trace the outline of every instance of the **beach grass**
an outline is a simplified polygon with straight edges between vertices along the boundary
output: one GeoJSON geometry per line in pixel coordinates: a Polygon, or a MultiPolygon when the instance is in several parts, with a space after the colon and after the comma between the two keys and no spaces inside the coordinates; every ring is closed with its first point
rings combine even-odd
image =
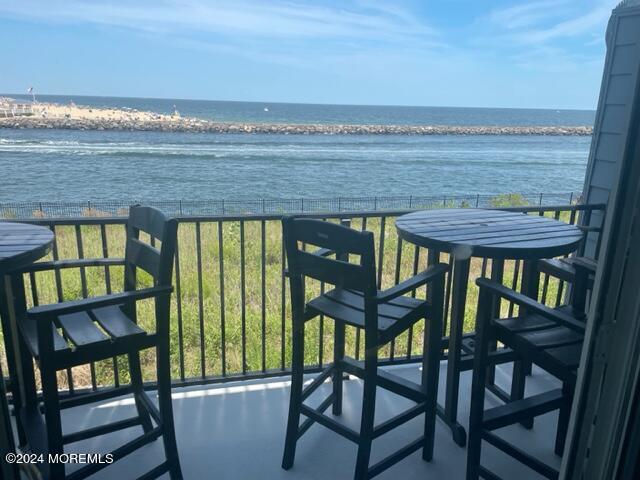
{"type": "MultiPolygon", "coordinates": [[[[179,279],[171,302],[171,372],[174,379],[237,374],[282,368],[290,365],[290,336],[291,322],[288,286],[282,275],[283,259],[280,221],[225,221],[220,228],[217,222],[181,223],[178,234],[178,257],[179,279]],[[221,256],[224,270],[221,276],[221,256]],[[223,361],[223,332],[224,336],[224,366],[223,361]]],[[[381,243],[381,218],[368,218],[364,226],[361,217],[352,221],[351,228],[371,230],[374,234],[377,253],[382,255],[381,288],[387,288],[413,275],[415,258],[419,269],[426,268],[427,252],[405,242],[399,246],[393,218],[386,218],[381,243]]],[[[63,298],[67,300],[107,293],[107,273],[103,267],[91,267],[83,270],[62,270],[60,275],[63,298]]],[[[84,225],[79,229],[84,257],[123,257],[125,233],[122,225],[105,226],[106,256],[99,225],[84,225]]],[[[331,361],[333,349],[333,321],[316,319],[307,323],[305,360],[308,365],[318,364],[321,352],[323,362],[331,361]]],[[[106,360],[93,365],[73,368],[74,387],[90,386],[94,369],[94,382],[97,386],[114,384],[114,361],[106,360]]],[[[41,272],[32,277],[25,276],[28,304],[34,305],[32,280],[37,291],[37,302],[41,304],[59,301],[54,272],[41,272]]],[[[56,239],[59,259],[79,258],[78,233],[74,226],[57,226],[56,239]]],[[[465,331],[473,331],[478,291],[474,280],[482,274],[483,260],[473,258],[465,312],[465,331]]],[[[423,321],[412,332],[403,334],[392,347],[395,357],[406,356],[410,345],[412,355],[421,354],[423,321]]],[[[138,303],[138,321],[144,329],[155,330],[152,300],[138,303]]],[[[142,353],[143,377],[149,381],[155,380],[154,353],[150,350],[142,353]]],[[[123,267],[109,267],[110,291],[122,291],[123,267]]],[[[128,383],[127,359],[123,357],[116,360],[120,383],[128,383]]],[[[519,280],[513,285],[514,261],[505,263],[504,285],[518,287],[519,280]]],[[[348,328],[346,352],[355,356],[356,332],[348,328]]],[[[555,302],[559,282],[551,280],[547,289],[549,302],[555,302]]],[[[320,285],[308,281],[305,294],[310,297],[319,294],[320,285]]],[[[61,389],[68,385],[67,373],[61,372],[59,378],[61,389]]],[[[148,276],[139,275],[140,286],[151,284],[148,276]]],[[[390,346],[381,350],[381,357],[390,356],[390,346]]],[[[485,274],[490,275],[491,261],[487,261],[485,274]]],[[[416,296],[424,297],[425,289],[419,289],[416,296]]],[[[449,262],[448,256],[443,253],[441,261],[449,262]]],[[[508,305],[503,304],[503,313],[508,314],[508,305]]],[[[567,222],[568,213],[560,217],[567,222]]],[[[364,346],[360,343],[360,356],[364,346]]]]}

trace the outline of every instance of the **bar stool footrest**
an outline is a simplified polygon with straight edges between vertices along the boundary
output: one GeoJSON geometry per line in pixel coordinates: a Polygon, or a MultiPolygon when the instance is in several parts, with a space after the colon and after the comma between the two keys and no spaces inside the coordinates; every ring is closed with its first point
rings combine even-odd
{"type": "MultiPolygon", "coordinates": [[[[130,454],[145,445],[157,439],[162,433],[161,427],[155,427],[149,431],[122,445],[111,452],[113,456],[113,461],[115,462],[130,454]]],[[[67,475],[65,480],[80,480],[85,478],[110,465],[105,463],[101,464],[95,463],[93,464],[89,464],[67,475]]]]}
{"type": "MultiPolygon", "coordinates": [[[[376,384],[378,386],[417,403],[423,403],[426,399],[426,394],[421,385],[384,370],[378,368],[376,384]]],[[[347,373],[358,377],[363,378],[364,374],[364,363],[348,357],[345,357],[340,363],[339,368],[347,373]]]]}
{"type": "Polygon", "coordinates": [[[360,436],[357,432],[331,418],[326,416],[317,409],[315,409],[303,404],[301,407],[300,412],[315,422],[317,422],[351,441],[355,443],[359,443],[360,436]]]}
{"type": "Polygon", "coordinates": [[[488,431],[494,430],[526,420],[560,408],[566,400],[565,396],[560,388],[551,391],[511,402],[485,411],[482,423],[481,428],[488,431]]]}
{"type": "Polygon", "coordinates": [[[539,474],[551,480],[556,480],[559,476],[559,471],[551,467],[532,456],[526,453],[521,449],[506,441],[493,433],[486,431],[482,431],[482,439],[521,463],[527,466],[539,474]]]}
{"type": "MultiPolygon", "coordinates": [[[[335,395],[332,393],[317,407],[313,410],[319,414],[322,415],[327,408],[332,405],[335,400],[335,395]]],[[[308,417],[299,427],[297,436],[298,440],[316,421],[315,419],[308,417]]]]}
{"type": "Polygon", "coordinates": [[[425,437],[423,436],[417,439],[393,453],[369,468],[367,476],[369,479],[376,476],[414,452],[422,448],[425,442],[425,437]]]}

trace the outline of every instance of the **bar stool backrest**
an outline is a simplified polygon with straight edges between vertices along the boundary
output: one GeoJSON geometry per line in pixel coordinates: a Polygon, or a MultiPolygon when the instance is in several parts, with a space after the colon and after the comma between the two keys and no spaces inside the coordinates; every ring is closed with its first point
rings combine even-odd
{"type": "MultiPolygon", "coordinates": [[[[137,270],[141,269],[152,277],[154,286],[172,286],[172,281],[174,258],[176,249],[178,220],[167,217],[161,210],[150,207],[136,205],[131,207],[126,226],[126,236],[124,286],[124,291],[132,291],[137,289],[137,270]],[[141,232],[149,235],[150,242],[146,243],[139,237],[141,232]]],[[[135,320],[135,304],[125,307],[131,318],[135,320]]],[[[156,309],[158,312],[158,302],[156,302],[156,309]]]]}
{"type": "Polygon", "coordinates": [[[320,220],[290,217],[284,217],[283,222],[283,232],[288,263],[289,275],[292,280],[298,277],[308,277],[343,288],[361,292],[366,296],[376,296],[376,275],[373,233],[366,231],[357,231],[348,227],[320,220]],[[335,259],[309,252],[302,249],[302,244],[310,245],[335,252],[335,259]],[[350,263],[349,259],[354,256],[359,257],[359,263],[350,263]]]}

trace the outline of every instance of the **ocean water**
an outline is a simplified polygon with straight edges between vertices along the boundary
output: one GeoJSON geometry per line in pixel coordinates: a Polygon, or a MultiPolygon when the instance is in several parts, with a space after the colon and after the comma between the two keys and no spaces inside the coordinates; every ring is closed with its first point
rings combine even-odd
{"type": "MultiPolygon", "coordinates": [[[[231,134],[0,129],[0,202],[116,200],[181,200],[372,196],[491,194],[510,192],[531,193],[579,192],[582,187],[590,142],[590,137],[519,136],[391,136],[305,135],[235,135],[231,134]]],[[[216,102],[90,97],[72,97],[77,104],[170,111],[174,102],[183,115],[193,115],[221,120],[338,123],[365,123],[475,125],[591,125],[594,112],[582,111],[435,108],[419,107],[360,107],[287,104],[267,104],[268,113],[262,103],[216,102]]],[[[68,101],[68,97],[41,97],[42,101],[68,101]]]]}

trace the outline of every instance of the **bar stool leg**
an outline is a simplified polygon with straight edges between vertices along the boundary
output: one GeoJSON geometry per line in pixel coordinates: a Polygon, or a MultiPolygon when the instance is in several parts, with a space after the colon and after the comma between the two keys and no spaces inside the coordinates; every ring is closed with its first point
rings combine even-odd
{"type": "Polygon", "coordinates": [[[469,426],[467,452],[466,480],[477,480],[479,475],[481,456],[481,446],[482,410],[484,407],[484,401],[485,391],[483,387],[482,390],[472,392],[472,397],[470,406],[471,410],[469,420],[469,426]]]}
{"type": "Polygon", "coordinates": [[[341,322],[335,322],[334,349],[334,357],[333,386],[333,391],[334,399],[332,407],[332,413],[335,415],[341,415],[342,411],[343,389],[343,372],[340,366],[345,354],[345,325],[341,322]]]}
{"type": "Polygon", "coordinates": [[[565,399],[559,411],[556,438],[554,452],[559,456],[563,456],[568,427],[572,402],[572,397],[570,389],[565,382],[562,388],[565,399]]]}
{"type": "MultiPolygon", "coordinates": [[[[492,259],[491,275],[491,279],[501,284],[503,283],[504,273],[504,260],[496,259],[492,259]]],[[[486,386],[493,386],[495,383],[495,365],[488,367],[486,386]]],[[[493,308],[494,318],[500,318],[501,303],[499,298],[495,298],[493,308]]],[[[492,341],[489,346],[489,351],[492,352],[497,350],[497,341],[492,341]]]]}
{"type": "MultiPolygon", "coordinates": [[[[526,364],[527,362],[521,359],[516,359],[513,364],[513,370],[511,390],[510,397],[511,401],[516,401],[524,398],[526,382],[526,364]]],[[[532,417],[519,422],[522,426],[528,429],[533,428],[534,420],[532,417]]]]}
{"type": "MultiPolygon", "coordinates": [[[[141,424],[144,432],[146,433],[153,429],[150,415],[146,408],[142,403],[139,396],[143,394],[143,385],[140,362],[139,352],[130,352],[128,356],[131,380],[131,384],[133,389],[135,403],[138,415],[141,420],[141,424]]],[[[157,381],[161,381],[159,377],[157,381]]]]}
{"type": "Polygon", "coordinates": [[[487,374],[488,369],[486,367],[489,348],[493,341],[489,331],[491,318],[492,302],[492,296],[481,290],[478,301],[474,358],[469,421],[469,433],[467,451],[466,480],[475,480],[479,478],[481,456],[482,430],[482,425],[484,412],[485,390],[487,374]]]}
{"type": "Polygon", "coordinates": [[[163,443],[170,474],[172,480],[182,480],[182,475],[177,447],[172,404],[171,391],[171,381],[169,357],[169,341],[168,335],[161,339],[157,349],[157,368],[159,409],[163,425],[163,443]]]}
{"type": "Polygon", "coordinates": [[[299,321],[295,318],[293,322],[292,343],[292,376],[290,400],[284,453],[283,455],[282,468],[286,470],[290,469],[293,465],[294,461],[299,425],[300,413],[302,400],[301,400],[303,385],[304,361],[304,321],[299,321]]]}
{"type": "MultiPolygon", "coordinates": [[[[44,413],[47,430],[48,453],[54,455],[64,453],[62,434],[62,428],[56,371],[44,368],[41,372],[42,389],[43,393],[44,413]]],[[[65,477],[65,468],[64,463],[48,463],[49,474],[49,478],[54,479],[61,479],[65,477]]]]}
{"type": "Polygon", "coordinates": [[[437,414],[437,398],[439,382],[441,337],[442,333],[443,323],[444,280],[439,280],[431,286],[429,294],[432,307],[431,318],[425,319],[422,379],[422,385],[426,390],[427,397],[426,402],[424,433],[425,442],[423,447],[422,458],[426,461],[432,460],[434,448],[435,426],[437,414]]]}
{"type": "Polygon", "coordinates": [[[363,398],[361,422],[357,457],[354,480],[366,480],[368,477],[368,472],[373,436],[375,409],[377,370],[377,346],[367,346],[365,354],[365,362],[363,384],[363,398]]]}
{"type": "Polygon", "coordinates": [[[38,407],[37,389],[35,379],[33,360],[27,349],[28,348],[24,340],[21,335],[18,335],[18,339],[20,351],[20,359],[22,370],[22,379],[24,387],[24,394],[23,405],[27,410],[38,407]]]}
{"type": "Polygon", "coordinates": [[[466,433],[463,426],[458,423],[457,416],[459,396],[459,385],[461,369],[460,362],[462,339],[462,332],[464,325],[464,318],[470,263],[470,259],[454,259],[453,270],[452,300],[448,356],[445,407],[445,420],[450,427],[452,431],[454,441],[460,446],[464,446],[466,442],[466,433]]]}

